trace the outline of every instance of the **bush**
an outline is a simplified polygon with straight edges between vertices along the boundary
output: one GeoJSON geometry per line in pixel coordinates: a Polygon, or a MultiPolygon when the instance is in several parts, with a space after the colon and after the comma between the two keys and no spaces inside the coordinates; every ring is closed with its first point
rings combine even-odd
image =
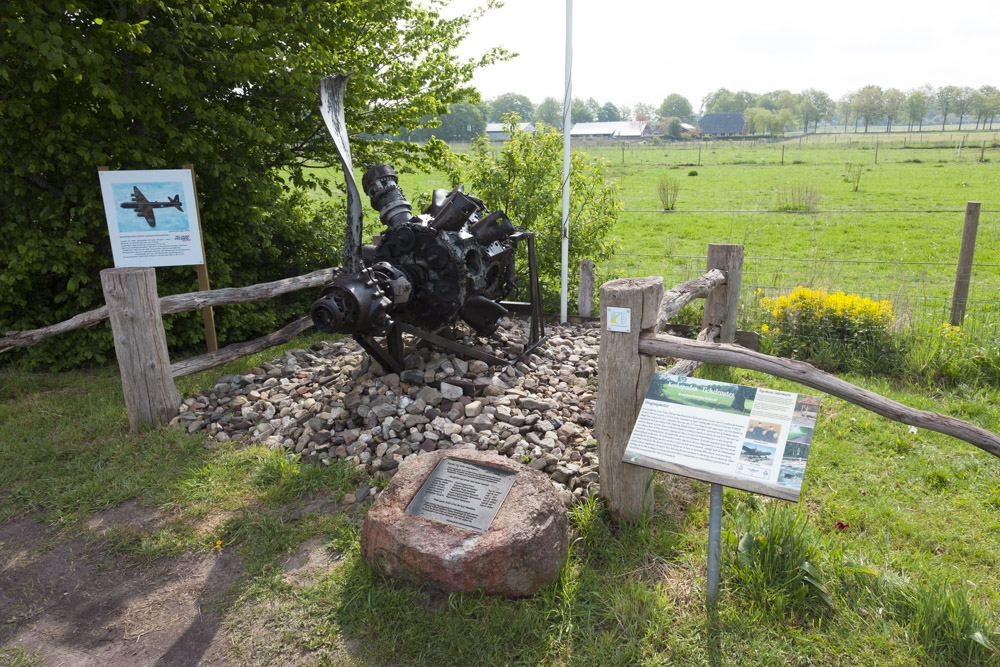
{"type": "Polygon", "coordinates": [[[673,210],[675,206],[679,190],[679,182],[675,177],[667,176],[660,179],[658,186],[658,194],[663,210],[673,210]]]}
{"type": "MultiPolygon", "coordinates": [[[[538,126],[529,133],[518,128],[519,117],[515,114],[506,117],[506,131],[509,138],[496,155],[488,139],[478,139],[472,144],[467,162],[454,162],[447,167],[454,186],[463,183],[467,191],[482,199],[489,209],[504,211],[515,225],[535,232],[539,279],[545,308],[557,311],[560,298],[562,197],[562,135],[552,128],[538,126]]],[[[569,271],[571,278],[580,261],[589,258],[597,264],[613,255],[615,245],[610,233],[617,221],[622,204],[617,185],[610,178],[606,162],[574,151],[571,155],[570,177],[571,203],[569,218],[569,271]]],[[[578,291],[577,280],[569,279],[569,303],[575,304],[578,291]]],[[[521,267],[526,267],[523,256],[525,243],[520,245],[521,267]]],[[[527,271],[523,269],[519,284],[525,287],[527,271]]]]}
{"type": "Polygon", "coordinates": [[[762,348],[774,355],[803,360],[829,371],[855,371],[869,373],[890,373],[898,370],[900,359],[904,351],[902,342],[889,330],[894,321],[892,306],[889,301],[876,302],[856,295],[839,292],[831,294],[823,290],[813,290],[800,286],[787,295],[776,298],[764,298],[760,300],[764,322],[762,326],[762,348]]]}

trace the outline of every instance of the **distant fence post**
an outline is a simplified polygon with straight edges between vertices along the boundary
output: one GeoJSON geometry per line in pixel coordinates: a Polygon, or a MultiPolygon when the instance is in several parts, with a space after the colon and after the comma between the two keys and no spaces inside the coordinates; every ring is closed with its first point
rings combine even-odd
{"type": "Polygon", "coordinates": [[[155,268],[124,268],[104,269],[99,273],[108,309],[131,431],[166,423],[175,414],[182,398],[173,381],[156,285],[155,268]]]}
{"type": "Polygon", "coordinates": [[[614,521],[631,521],[640,519],[652,498],[651,479],[654,471],[622,462],[624,451],[656,366],[656,359],[638,353],[639,334],[643,330],[653,331],[656,325],[659,305],[664,293],[662,277],[620,279],[604,283],[600,288],[601,338],[599,360],[601,376],[595,413],[595,436],[598,443],[600,490],[614,521]],[[608,308],[629,309],[630,321],[629,331],[609,331],[608,308]]]}
{"type": "Polygon", "coordinates": [[[579,276],[578,313],[580,317],[591,317],[593,308],[594,282],[594,264],[592,259],[585,259],[580,263],[579,276]]]}
{"type": "Polygon", "coordinates": [[[704,308],[702,327],[717,326],[722,327],[717,342],[726,343],[734,342],[737,324],[743,268],[743,246],[734,244],[708,244],[707,270],[719,269],[726,274],[726,282],[712,290],[706,298],[704,308]]]}
{"type": "Polygon", "coordinates": [[[975,249],[981,203],[974,201],[968,201],[966,209],[962,237],[954,287],[952,304],[949,323],[953,326],[962,326],[964,320],[968,296],[975,249]]]}

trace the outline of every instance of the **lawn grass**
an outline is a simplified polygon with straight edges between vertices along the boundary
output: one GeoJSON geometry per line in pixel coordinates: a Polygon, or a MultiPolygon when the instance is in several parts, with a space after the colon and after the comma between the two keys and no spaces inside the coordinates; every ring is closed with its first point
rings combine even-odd
{"type": "MultiPolygon", "coordinates": [[[[325,495],[333,500],[367,482],[345,467],[302,466],[266,449],[237,442],[208,445],[203,438],[170,428],[129,435],[117,376],[109,370],[51,375],[7,373],[0,394],[0,517],[34,516],[67,536],[85,533],[85,520],[95,512],[129,501],[164,512],[169,520],[148,528],[119,528],[96,538],[119,564],[221,548],[238,552],[246,566],[224,609],[232,659],[260,664],[285,662],[295,656],[371,664],[498,664],[614,665],[703,663],[836,665],[848,654],[854,664],[989,664],[988,653],[960,641],[986,618],[986,639],[997,640],[995,613],[1000,595],[1000,462],[969,445],[935,433],[910,430],[838,399],[824,397],[799,506],[810,534],[813,563],[833,604],[761,597],[736,570],[734,548],[725,545],[721,603],[711,616],[704,608],[708,485],[659,474],[654,512],[636,526],[612,526],[599,501],[576,506],[571,513],[571,553],[560,580],[529,600],[509,600],[474,594],[442,594],[392,582],[371,571],[360,556],[356,516],[336,511],[301,511],[310,498],[325,495]],[[283,576],[282,562],[305,543],[319,540],[334,563],[311,581],[293,583],[283,576]],[[953,611],[944,619],[931,613],[939,606],[953,611]]],[[[1000,431],[1000,391],[960,385],[928,391],[868,378],[846,378],[911,406],[951,414],[1000,431]]],[[[727,489],[722,529],[738,536],[789,504],[727,489]]],[[[751,372],[707,367],[700,376],[797,392],[798,385],[751,372]]],[[[218,371],[239,372],[273,353],[218,371]]]]}

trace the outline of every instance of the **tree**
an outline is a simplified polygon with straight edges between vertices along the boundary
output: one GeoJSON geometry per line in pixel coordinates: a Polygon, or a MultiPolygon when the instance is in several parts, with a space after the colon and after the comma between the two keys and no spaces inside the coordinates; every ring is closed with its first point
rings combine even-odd
{"type": "Polygon", "coordinates": [[[803,125],[803,134],[807,133],[809,123],[814,122],[818,122],[820,115],[820,110],[815,104],[812,98],[804,93],[799,96],[799,100],[796,109],[796,113],[803,125]]]}
{"type": "Polygon", "coordinates": [[[467,103],[459,103],[450,105],[448,114],[441,118],[441,123],[434,134],[439,138],[446,141],[469,141],[476,136],[481,136],[485,134],[487,117],[483,110],[480,106],[467,103]]]}
{"type": "Polygon", "coordinates": [[[854,106],[854,98],[857,93],[848,93],[840,98],[837,103],[837,110],[840,117],[844,124],[844,132],[847,133],[847,126],[852,115],[854,106]]]}
{"type": "MultiPolygon", "coordinates": [[[[509,138],[497,155],[487,140],[481,139],[473,143],[468,167],[452,175],[454,185],[462,183],[491,209],[504,211],[514,223],[535,232],[538,265],[544,301],[551,307],[558,303],[561,256],[562,190],[562,136],[551,128],[539,127],[533,132],[524,132],[517,127],[515,116],[507,128],[509,138]]],[[[618,188],[610,176],[606,162],[572,150],[570,172],[570,187],[574,195],[571,200],[569,246],[569,265],[575,267],[584,259],[590,258],[598,262],[611,256],[615,249],[612,230],[623,207],[618,188]]],[[[570,280],[571,300],[575,300],[576,283],[570,280]]]]}
{"type": "Polygon", "coordinates": [[[581,99],[575,98],[572,103],[571,112],[571,119],[573,123],[586,122],[594,122],[594,116],[581,99]]]}
{"type": "Polygon", "coordinates": [[[895,88],[890,88],[884,92],[883,97],[884,112],[887,120],[887,132],[890,132],[894,121],[902,117],[907,97],[903,92],[895,88]]]}
{"type": "Polygon", "coordinates": [[[598,110],[597,116],[597,120],[604,122],[617,121],[621,120],[619,109],[612,102],[608,102],[598,110]]]}
{"type": "Polygon", "coordinates": [[[922,123],[929,110],[929,104],[927,95],[919,89],[915,89],[909,93],[906,100],[905,109],[906,116],[912,131],[912,124],[919,123],[919,131],[922,131],[922,123]]]}
{"type": "Polygon", "coordinates": [[[835,110],[836,106],[832,99],[825,92],[814,89],[809,89],[802,92],[802,96],[809,99],[812,105],[816,110],[813,120],[814,128],[814,132],[818,130],[818,122],[831,119],[835,110]]]}
{"type": "Polygon", "coordinates": [[[667,126],[667,134],[676,139],[681,137],[683,133],[683,128],[680,118],[674,117],[669,119],[669,122],[667,126]]]}
{"type": "Polygon", "coordinates": [[[655,108],[648,104],[640,102],[634,106],[634,116],[635,120],[644,121],[651,121],[655,120],[657,114],[655,108]]]}
{"type": "Polygon", "coordinates": [[[747,109],[743,112],[747,123],[749,134],[755,134],[768,132],[770,127],[774,125],[774,114],[770,110],[760,107],[752,107],[747,109]]]}
{"type": "Polygon", "coordinates": [[[634,119],[633,112],[631,108],[626,105],[618,106],[619,120],[625,121],[629,121],[634,119]]]}
{"type": "Polygon", "coordinates": [[[1000,90],[993,86],[986,85],[979,88],[973,96],[972,108],[977,117],[977,128],[981,122],[984,130],[988,119],[992,129],[992,121],[994,116],[1000,112],[1000,90]]]}
{"type": "Polygon", "coordinates": [[[954,113],[959,114],[959,125],[958,130],[961,131],[962,123],[965,115],[968,114],[971,108],[975,91],[970,87],[960,87],[957,91],[954,97],[954,113]]]}
{"type": "Polygon", "coordinates": [[[523,121],[528,122],[534,120],[534,105],[528,97],[520,94],[510,92],[501,95],[495,98],[491,102],[490,121],[495,123],[503,121],[505,115],[513,113],[517,113],[523,121]]]}
{"type": "Polygon", "coordinates": [[[942,131],[944,131],[948,115],[955,103],[955,99],[959,92],[959,88],[955,86],[947,86],[939,89],[936,93],[936,99],[939,111],[942,115],[942,131]]]}
{"type": "Polygon", "coordinates": [[[591,97],[586,100],[585,105],[588,110],[595,119],[597,117],[601,109],[601,105],[592,97],[591,97]]]}
{"type": "Polygon", "coordinates": [[[555,128],[561,129],[563,124],[563,108],[561,103],[553,97],[547,97],[535,108],[535,119],[538,121],[555,128]]]}
{"type": "Polygon", "coordinates": [[[866,134],[870,124],[877,123],[885,117],[885,105],[883,92],[880,86],[869,85],[861,89],[856,95],[853,102],[853,110],[857,118],[863,119],[866,134]]]}
{"type": "Polygon", "coordinates": [[[690,121],[693,117],[693,110],[690,102],[683,96],[676,93],[672,93],[665,98],[659,107],[658,114],[661,118],[668,117],[676,117],[685,121],[690,121]]]}
{"type": "Polygon", "coordinates": [[[731,91],[725,88],[721,88],[705,96],[702,100],[702,109],[703,113],[726,113],[740,111],[744,111],[746,107],[737,109],[739,103],[735,94],[731,91]]]}
{"type": "MultiPolygon", "coordinates": [[[[356,165],[378,159],[424,166],[447,150],[439,140],[423,146],[386,139],[402,129],[431,125],[454,104],[476,97],[468,84],[476,68],[504,55],[497,49],[474,61],[459,60],[452,51],[466,36],[471,16],[445,20],[407,0],[359,0],[350,4],[233,3],[217,0],[199,2],[109,3],[96,0],[6,0],[0,7],[0,230],[11,242],[0,249],[0,330],[29,329],[56,322],[103,303],[98,270],[114,265],[95,168],[148,169],[195,164],[209,269],[214,287],[241,286],[286,277],[338,263],[345,216],[306,192],[329,185],[317,166],[336,164],[334,148],[321,119],[316,91],[321,76],[354,70],[347,95],[346,116],[356,165]]],[[[273,330],[279,323],[303,316],[313,294],[216,310],[219,342],[241,340],[273,330]]],[[[18,354],[19,362],[63,367],[110,357],[111,338],[105,325],[50,339],[18,354]]],[[[198,315],[168,317],[167,339],[173,351],[188,349],[204,340],[198,315]]],[[[189,267],[157,269],[160,295],[196,290],[195,272],[189,267]]]]}

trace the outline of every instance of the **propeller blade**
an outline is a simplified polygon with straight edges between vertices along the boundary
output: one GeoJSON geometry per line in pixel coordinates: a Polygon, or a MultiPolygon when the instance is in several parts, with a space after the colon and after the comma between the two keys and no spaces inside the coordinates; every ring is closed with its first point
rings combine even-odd
{"type": "Polygon", "coordinates": [[[347,222],[343,252],[343,267],[347,273],[356,273],[362,269],[361,253],[363,216],[360,195],[354,175],[344,111],[344,100],[349,74],[339,74],[322,78],[319,87],[321,113],[334,142],[344,174],[347,191],[347,222]]]}

